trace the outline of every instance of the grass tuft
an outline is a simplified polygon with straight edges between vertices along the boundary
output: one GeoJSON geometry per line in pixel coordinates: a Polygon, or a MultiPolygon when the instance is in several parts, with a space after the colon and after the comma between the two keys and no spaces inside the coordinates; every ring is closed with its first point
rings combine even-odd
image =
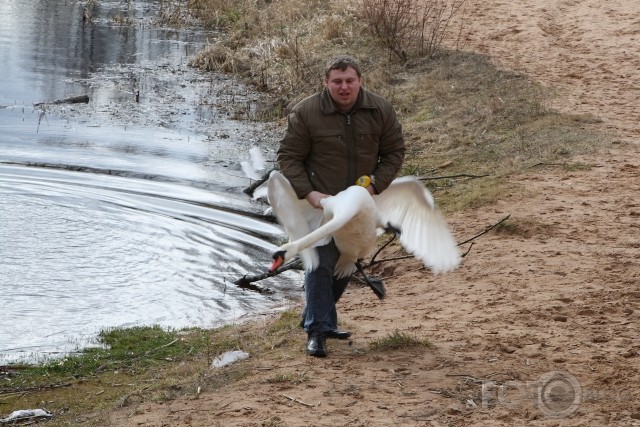
{"type": "Polygon", "coordinates": [[[267,380],[268,383],[277,384],[290,384],[297,385],[309,381],[310,379],[306,372],[300,373],[277,373],[267,380]]]}
{"type": "Polygon", "coordinates": [[[424,347],[430,347],[432,344],[427,340],[397,330],[387,336],[369,343],[369,347],[374,351],[383,351],[424,347]]]}

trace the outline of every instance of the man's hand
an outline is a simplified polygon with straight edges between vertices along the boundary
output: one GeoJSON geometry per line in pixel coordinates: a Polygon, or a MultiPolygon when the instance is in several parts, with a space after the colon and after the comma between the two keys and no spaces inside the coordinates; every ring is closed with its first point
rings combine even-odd
{"type": "Polygon", "coordinates": [[[305,198],[310,205],[317,209],[322,209],[322,207],[320,201],[325,198],[330,196],[329,195],[322,193],[318,191],[312,191],[306,195],[305,198]]]}

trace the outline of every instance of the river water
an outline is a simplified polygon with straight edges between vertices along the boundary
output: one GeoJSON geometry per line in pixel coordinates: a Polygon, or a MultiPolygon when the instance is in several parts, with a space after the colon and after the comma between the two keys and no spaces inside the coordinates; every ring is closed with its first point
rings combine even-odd
{"type": "Polygon", "coordinates": [[[227,77],[201,73],[186,66],[189,59],[217,34],[161,27],[155,23],[158,1],[99,1],[87,22],[82,20],[85,2],[69,0],[0,0],[0,363],[44,359],[88,346],[100,329],[138,325],[158,325],[177,328],[217,326],[254,313],[277,309],[299,295],[297,272],[259,282],[273,293],[260,293],[240,289],[232,283],[244,275],[264,272],[273,249],[283,236],[280,228],[263,217],[264,205],[241,192],[250,183],[239,167],[251,147],[258,147],[268,159],[273,157],[273,136],[257,122],[234,120],[232,105],[252,106],[252,93],[227,77]],[[51,104],[56,100],[87,94],[90,102],[51,104]]]}

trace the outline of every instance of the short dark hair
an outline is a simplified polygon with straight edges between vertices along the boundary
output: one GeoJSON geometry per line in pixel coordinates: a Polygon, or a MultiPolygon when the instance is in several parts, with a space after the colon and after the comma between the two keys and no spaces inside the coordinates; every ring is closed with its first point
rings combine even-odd
{"type": "Polygon", "coordinates": [[[335,57],[328,61],[325,68],[325,77],[328,78],[331,71],[337,69],[343,71],[350,67],[354,69],[359,77],[361,77],[361,74],[359,62],[353,57],[349,55],[341,55],[336,57],[335,57]]]}

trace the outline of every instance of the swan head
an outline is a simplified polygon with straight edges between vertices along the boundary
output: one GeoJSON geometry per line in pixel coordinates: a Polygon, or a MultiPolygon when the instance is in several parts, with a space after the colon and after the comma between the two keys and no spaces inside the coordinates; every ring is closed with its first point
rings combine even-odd
{"type": "Polygon", "coordinates": [[[285,263],[286,259],[287,251],[285,250],[279,250],[275,252],[274,252],[272,256],[273,261],[268,271],[269,273],[273,273],[280,267],[285,263]]]}

